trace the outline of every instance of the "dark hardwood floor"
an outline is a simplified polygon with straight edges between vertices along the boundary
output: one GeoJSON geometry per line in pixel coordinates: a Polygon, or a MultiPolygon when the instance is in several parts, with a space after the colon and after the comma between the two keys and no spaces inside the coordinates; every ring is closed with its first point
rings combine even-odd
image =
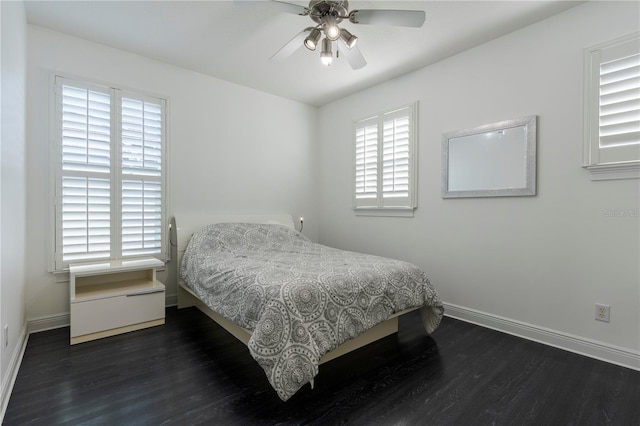
{"type": "Polygon", "coordinates": [[[31,335],[4,419],[4,425],[94,425],[192,425],[196,424],[223,425],[544,425],[640,425],[640,372],[616,366],[446,317],[431,338],[424,335],[417,312],[401,318],[399,333],[322,366],[313,390],[307,386],[287,402],[282,402],[270,387],[263,372],[243,345],[194,308],[180,310],[168,308],[166,325],[69,347],[69,329],[64,328],[31,335]]]}

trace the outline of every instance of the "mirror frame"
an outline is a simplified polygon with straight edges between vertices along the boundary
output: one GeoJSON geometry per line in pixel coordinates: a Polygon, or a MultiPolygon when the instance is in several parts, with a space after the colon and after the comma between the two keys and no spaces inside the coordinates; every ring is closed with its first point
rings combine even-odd
{"type": "Polygon", "coordinates": [[[536,196],[536,175],[537,163],[536,159],[537,131],[537,115],[524,117],[498,122],[467,129],[448,132],[442,135],[442,163],[441,192],[442,198],[494,197],[517,196],[536,196]],[[525,183],[524,187],[505,187],[462,190],[449,190],[450,163],[449,158],[449,145],[452,139],[484,134],[497,131],[510,129],[524,126],[526,137],[522,142],[526,144],[525,183]]]}

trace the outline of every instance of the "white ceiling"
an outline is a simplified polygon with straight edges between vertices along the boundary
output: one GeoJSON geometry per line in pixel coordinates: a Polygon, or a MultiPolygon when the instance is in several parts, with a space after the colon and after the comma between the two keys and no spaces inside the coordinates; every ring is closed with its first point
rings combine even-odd
{"type": "MultiPolygon", "coordinates": [[[[344,58],[339,58],[329,67],[321,65],[318,51],[312,52],[302,47],[285,62],[273,62],[268,59],[300,31],[313,24],[311,18],[283,12],[266,0],[243,5],[233,1],[26,1],[27,22],[159,60],[225,80],[316,106],[320,106],[350,94],[425,66],[563,11],[583,2],[570,1],[350,1],[350,9],[377,9],[422,10],[426,11],[426,23],[420,28],[359,25],[344,21],[340,25],[358,36],[358,45],[368,64],[362,69],[352,70],[344,58]]],[[[308,1],[294,1],[289,2],[307,7],[308,1]]]]}

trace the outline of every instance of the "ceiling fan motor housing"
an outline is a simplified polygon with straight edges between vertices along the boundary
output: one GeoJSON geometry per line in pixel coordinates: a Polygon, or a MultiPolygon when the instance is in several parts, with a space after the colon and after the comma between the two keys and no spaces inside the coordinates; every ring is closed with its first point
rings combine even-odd
{"type": "Polygon", "coordinates": [[[345,17],[348,17],[348,1],[346,0],[341,1],[319,0],[311,0],[308,7],[310,10],[309,16],[318,24],[322,24],[325,17],[330,16],[334,18],[336,23],[340,23],[345,17]]]}

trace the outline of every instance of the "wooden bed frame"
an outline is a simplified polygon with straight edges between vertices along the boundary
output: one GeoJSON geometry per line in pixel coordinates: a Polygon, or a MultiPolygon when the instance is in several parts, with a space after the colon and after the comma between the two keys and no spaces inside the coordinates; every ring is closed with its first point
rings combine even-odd
{"type": "MultiPolygon", "coordinates": [[[[287,214],[257,215],[214,215],[204,213],[191,213],[177,215],[180,222],[176,227],[176,217],[172,218],[171,225],[171,238],[172,246],[176,247],[177,267],[177,289],[178,309],[192,307],[197,308],[246,345],[251,337],[251,331],[239,326],[212,310],[193,293],[180,279],[180,264],[187,245],[192,234],[208,224],[237,222],[248,223],[268,223],[279,224],[295,228],[292,217],[287,214]]],[[[356,338],[347,341],[332,351],[326,354],[320,359],[319,364],[324,363],[392,334],[397,333],[398,329],[398,317],[417,308],[412,308],[395,314],[387,320],[367,330],[356,338]]]]}

